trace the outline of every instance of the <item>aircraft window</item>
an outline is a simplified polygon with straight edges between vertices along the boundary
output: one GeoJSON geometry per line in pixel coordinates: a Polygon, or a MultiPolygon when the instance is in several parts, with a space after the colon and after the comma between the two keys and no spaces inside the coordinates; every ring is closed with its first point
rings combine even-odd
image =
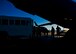
{"type": "Polygon", "coordinates": [[[8,25],[8,19],[2,19],[2,25],[8,25]]]}
{"type": "Polygon", "coordinates": [[[25,25],[25,20],[21,20],[21,25],[25,25]]]}
{"type": "Polygon", "coordinates": [[[9,20],[9,24],[12,25],[14,25],[14,20],[9,20]]]}
{"type": "Polygon", "coordinates": [[[28,26],[28,21],[26,21],[26,25],[28,26]]]}
{"type": "Polygon", "coordinates": [[[0,20],[0,25],[1,23],[1,18],[0,20]]]}
{"type": "Polygon", "coordinates": [[[15,20],[15,24],[18,25],[20,25],[20,20],[15,20]]]}
{"type": "Polygon", "coordinates": [[[27,25],[31,25],[31,21],[27,21],[27,25]]]}

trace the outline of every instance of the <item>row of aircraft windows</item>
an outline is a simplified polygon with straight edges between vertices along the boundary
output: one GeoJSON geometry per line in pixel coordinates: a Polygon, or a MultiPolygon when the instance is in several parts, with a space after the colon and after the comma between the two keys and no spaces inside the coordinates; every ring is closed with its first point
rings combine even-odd
{"type": "Polygon", "coordinates": [[[30,21],[24,20],[12,20],[4,19],[0,19],[0,24],[3,25],[9,25],[7,24],[12,25],[27,25],[27,27],[30,23],[31,25],[30,21]]]}

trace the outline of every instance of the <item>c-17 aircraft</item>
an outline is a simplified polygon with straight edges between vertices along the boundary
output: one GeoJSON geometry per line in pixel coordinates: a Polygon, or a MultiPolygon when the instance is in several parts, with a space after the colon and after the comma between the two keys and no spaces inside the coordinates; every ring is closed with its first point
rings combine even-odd
{"type": "Polygon", "coordinates": [[[15,7],[22,10],[32,14],[34,15],[38,15],[49,21],[52,21],[50,22],[58,24],[64,27],[71,28],[75,27],[74,26],[72,22],[72,20],[76,17],[75,13],[76,15],[76,9],[75,11],[76,8],[75,3],[71,0],[35,0],[37,1],[33,0],[8,0],[13,3],[15,7]]]}
{"type": "Polygon", "coordinates": [[[73,21],[76,17],[76,5],[75,7],[76,4],[76,3],[75,3],[71,0],[8,0],[13,3],[15,7],[24,11],[25,11],[34,15],[38,15],[44,18],[44,19],[48,19],[47,20],[52,22],[53,23],[59,24],[60,25],[64,27],[70,28],[70,31],[66,34],[65,38],[66,36],[65,40],[66,38],[70,43],[70,40],[74,40],[75,36],[74,33],[75,35],[75,31],[76,27],[75,29],[75,23],[74,25],[75,21],[73,21]]]}

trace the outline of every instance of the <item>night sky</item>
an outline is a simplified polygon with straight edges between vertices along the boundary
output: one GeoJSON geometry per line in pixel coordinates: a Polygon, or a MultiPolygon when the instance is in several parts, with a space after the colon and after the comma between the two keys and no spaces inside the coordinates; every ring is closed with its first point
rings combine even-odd
{"type": "MultiPolygon", "coordinates": [[[[0,15],[7,16],[14,16],[23,17],[27,17],[32,18],[35,22],[36,20],[36,22],[38,25],[50,22],[37,15],[33,15],[23,11],[18,9],[10,2],[6,0],[0,0],[0,15]]],[[[47,27],[50,31],[50,28],[51,30],[50,25],[46,26],[44,27],[47,27]]],[[[58,25],[55,24],[52,26],[56,27],[58,25]]],[[[72,0],[75,1],[76,3],[76,0],[72,0]]],[[[63,29],[62,26],[61,28],[63,29]]]]}

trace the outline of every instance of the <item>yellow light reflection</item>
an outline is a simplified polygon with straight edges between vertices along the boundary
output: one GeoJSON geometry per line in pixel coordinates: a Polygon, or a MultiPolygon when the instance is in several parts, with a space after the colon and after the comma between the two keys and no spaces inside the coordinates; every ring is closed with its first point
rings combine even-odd
{"type": "Polygon", "coordinates": [[[67,32],[71,29],[68,28],[63,28],[64,32],[67,32]]]}

